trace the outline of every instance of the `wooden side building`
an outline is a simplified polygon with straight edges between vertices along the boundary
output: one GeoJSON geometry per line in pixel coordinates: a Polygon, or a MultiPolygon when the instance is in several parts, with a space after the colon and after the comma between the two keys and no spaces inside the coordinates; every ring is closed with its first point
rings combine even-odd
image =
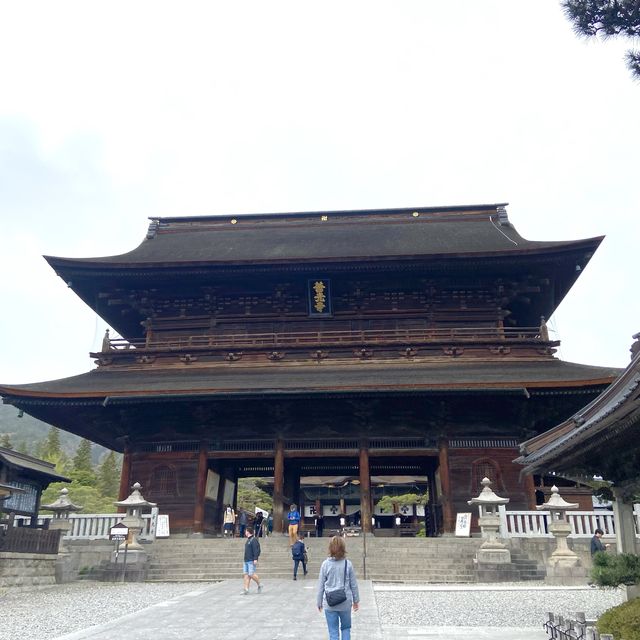
{"type": "Polygon", "coordinates": [[[125,255],[82,259],[46,257],[61,279],[123,337],[106,339],[92,372],[38,384],[0,386],[3,399],[37,418],[125,453],[121,497],[134,480],[143,483],[145,496],[170,515],[173,530],[205,532],[219,528],[222,504],[234,501],[239,477],[272,477],[276,530],[289,503],[302,504],[306,514],[339,501],[340,510],[352,511],[367,529],[379,497],[398,486],[429,488],[430,533],[452,530],[456,512],[469,510],[466,501],[478,492],[481,477],[491,476],[496,491],[524,509],[535,504],[533,479],[519,479],[518,443],[550,428],[595,397],[617,376],[618,370],[559,361],[555,354],[559,342],[549,337],[545,324],[591,258],[603,238],[561,242],[533,242],[521,237],[510,222],[504,204],[432,208],[168,218],[152,218],[145,240],[125,255]],[[311,490],[304,479],[311,477],[341,479],[311,490]]]}

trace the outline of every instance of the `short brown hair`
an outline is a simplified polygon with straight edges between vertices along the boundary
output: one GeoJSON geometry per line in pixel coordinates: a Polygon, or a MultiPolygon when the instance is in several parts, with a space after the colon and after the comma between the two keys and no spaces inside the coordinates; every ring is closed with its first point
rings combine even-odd
{"type": "Polygon", "coordinates": [[[330,539],[328,552],[331,557],[337,560],[343,559],[346,554],[346,547],[345,542],[343,538],[339,536],[335,536],[330,539]]]}

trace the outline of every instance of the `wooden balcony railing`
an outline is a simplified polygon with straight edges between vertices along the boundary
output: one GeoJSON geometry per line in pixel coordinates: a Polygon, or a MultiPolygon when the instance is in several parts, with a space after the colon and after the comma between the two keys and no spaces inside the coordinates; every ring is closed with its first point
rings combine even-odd
{"type": "Polygon", "coordinates": [[[301,332],[255,333],[177,336],[156,334],[147,341],[134,341],[130,342],[120,338],[110,340],[110,349],[115,350],[143,349],[150,350],[171,350],[219,348],[234,349],[256,347],[270,348],[283,347],[306,347],[336,345],[414,344],[421,344],[446,342],[461,343],[510,343],[526,341],[541,341],[539,328],[502,328],[486,327],[476,328],[460,327],[454,328],[367,330],[336,331],[332,330],[301,332]]]}

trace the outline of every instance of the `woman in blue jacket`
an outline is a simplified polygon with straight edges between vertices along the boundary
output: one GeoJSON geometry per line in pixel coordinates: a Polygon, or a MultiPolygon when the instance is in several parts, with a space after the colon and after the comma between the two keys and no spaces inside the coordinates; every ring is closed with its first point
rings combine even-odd
{"type": "MultiPolygon", "coordinates": [[[[329,556],[323,563],[320,570],[317,592],[317,607],[319,612],[324,611],[328,626],[329,640],[351,640],[351,610],[358,611],[360,598],[356,576],[352,563],[346,559],[346,546],[343,538],[335,536],[329,542],[329,556]],[[344,588],[345,600],[339,603],[331,605],[328,603],[327,594],[344,588]]],[[[331,594],[328,599],[332,600],[331,594]]]]}

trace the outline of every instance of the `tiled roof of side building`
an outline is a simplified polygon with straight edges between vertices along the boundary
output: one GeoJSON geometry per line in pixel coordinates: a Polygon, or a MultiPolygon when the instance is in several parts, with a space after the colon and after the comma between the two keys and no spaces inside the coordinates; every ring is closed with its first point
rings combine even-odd
{"type": "Polygon", "coordinates": [[[558,360],[521,362],[511,360],[492,367],[483,361],[463,362],[394,364],[358,363],[340,366],[329,365],[293,366],[282,363],[259,366],[193,366],[171,369],[111,370],[103,367],[77,376],[41,383],[0,387],[0,395],[18,398],[96,398],[124,396],[155,397],[174,394],[213,395],[219,396],[234,395],[375,392],[419,392],[476,389],[568,388],[607,385],[620,373],[620,369],[582,365],[558,360]]]}
{"type": "Polygon", "coordinates": [[[438,257],[509,255],[575,249],[594,252],[602,238],[569,241],[540,242],[523,239],[508,220],[504,205],[478,205],[462,207],[424,208],[280,214],[256,214],[152,219],[148,235],[138,247],[122,255],[94,258],[70,258],[46,257],[56,269],[84,265],[137,266],[166,265],[270,263],[336,261],[438,257]]]}
{"type": "Polygon", "coordinates": [[[34,473],[38,475],[45,476],[51,481],[60,481],[69,482],[70,479],[55,472],[55,465],[46,461],[6,448],[0,447],[0,460],[6,464],[22,471],[34,473]]]}

